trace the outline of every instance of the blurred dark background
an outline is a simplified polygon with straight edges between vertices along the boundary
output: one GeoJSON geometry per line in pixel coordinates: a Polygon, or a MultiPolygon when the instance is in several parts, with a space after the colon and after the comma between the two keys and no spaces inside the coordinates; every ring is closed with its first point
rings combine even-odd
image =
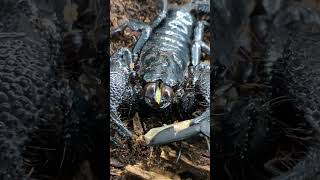
{"type": "Polygon", "coordinates": [[[315,49],[319,48],[320,1],[312,0],[218,0],[211,2],[213,9],[213,65],[216,70],[213,81],[214,135],[212,139],[214,145],[213,156],[214,178],[222,179],[319,179],[319,166],[318,157],[319,119],[316,115],[319,111],[319,100],[317,88],[319,84],[319,54],[315,49]]]}

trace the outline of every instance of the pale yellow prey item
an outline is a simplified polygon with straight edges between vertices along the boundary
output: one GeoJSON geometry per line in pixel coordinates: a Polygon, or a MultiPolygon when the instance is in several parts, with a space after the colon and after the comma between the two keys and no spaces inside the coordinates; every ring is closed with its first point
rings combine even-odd
{"type": "Polygon", "coordinates": [[[160,90],[159,86],[157,86],[155,96],[155,102],[156,100],[157,104],[160,104],[161,98],[161,88],[160,90]]]}

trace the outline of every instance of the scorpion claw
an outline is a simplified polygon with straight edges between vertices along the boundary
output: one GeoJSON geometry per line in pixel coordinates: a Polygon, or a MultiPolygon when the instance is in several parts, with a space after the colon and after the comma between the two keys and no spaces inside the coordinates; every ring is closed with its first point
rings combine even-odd
{"type": "Polygon", "coordinates": [[[189,119],[191,120],[186,120],[181,122],[165,126],[151,129],[148,133],[144,135],[144,138],[147,144],[152,146],[155,145],[167,144],[168,143],[184,140],[197,135],[202,135],[206,137],[210,137],[210,128],[209,123],[210,125],[209,119],[204,119],[200,121],[202,122],[197,122],[197,124],[194,124],[194,119],[189,119]]]}
{"type": "Polygon", "coordinates": [[[132,137],[132,133],[128,130],[122,122],[123,121],[117,120],[113,120],[111,119],[116,125],[115,129],[119,134],[120,135],[123,137],[130,137],[130,138],[132,137]]]}
{"type": "Polygon", "coordinates": [[[131,71],[129,66],[132,62],[132,55],[131,51],[126,48],[121,48],[114,54],[110,58],[110,114],[110,121],[112,122],[111,127],[117,131],[120,136],[128,138],[132,137],[132,133],[129,131],[121,120],[120,114],[118,112],[118,108],[123,101],[128,95],[128,89],[130,89],[129,78],[131,71]]]}

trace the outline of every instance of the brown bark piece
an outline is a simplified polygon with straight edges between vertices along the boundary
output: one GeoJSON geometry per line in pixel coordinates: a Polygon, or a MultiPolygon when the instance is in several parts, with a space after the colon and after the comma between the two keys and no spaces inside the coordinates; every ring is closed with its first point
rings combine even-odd
{"type": "MultiPolygon", "coordinates": [[[[204,171],[209,173],[210,171],[210,165],[199,165],[195,164],[184,155],[181,155],[180,160],[181,161],[186,165],[189,166],[197,171],[204,171]]],[[[160,156],[160,157],[166,160],[173,162],[175,162],[177,158],[176,153],[175,151],[168,147],[167,147],[165,151],[163,149],[160,156]]],[[[208,160],[209,162],[209,157],[208,160]]]]}
{"type": "Polygon", "coordinates": [[[136,165],[129,165],[125,167],[126,171],[130,174],[145,180],[181,180],[179,179],[181,178],[176,175],[171,174],[173,173],[167,172],[157,172],[154,170],[146,170],[141,167],[142,166],[138,164],[136,165]]]}
{"type": "Polygon", "coordinates": [[[137,114],[136,112],[135,115],[133,119],[133,123],[134,133],[139,136],[144,134],[141,122],[139,116],[138,112],[137,114]]]}
{"type": "Polygon", "coordinates": [[[118,176],[118,177],[122,176],[123,171],[119,169],[112,167],[111,167],[110,171],[110,175],[114,176],[118,176]]]}

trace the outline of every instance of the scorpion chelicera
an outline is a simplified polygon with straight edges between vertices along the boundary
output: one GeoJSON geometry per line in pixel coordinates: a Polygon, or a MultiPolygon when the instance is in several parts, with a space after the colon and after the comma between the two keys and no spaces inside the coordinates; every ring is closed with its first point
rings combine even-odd
{"type": "MultiPolygon", "coordinates": [[[[127,27],[135,31],[141,31],[141,34],[131,52],[128,48],[121,48],[114,53],[110,58],[110,113],[111,127],[117,131],[121,137],[132,137],[132,133],[127,128],[121,120],[118,110],[119,106],[126,98],[133,102],[135,97],[139,98],[152,109],[163,110],[175,104],[185,103],[184,98],[188,93],[185,87],[192,87],[190,91],[200,94],[205,100],[207,109],[200,115],[194,118],[170,125],[165,125],[161,127],[151,129],[148,133],[143,136],[148,145],[160,145],[187,139],[193,136],[198,135],[205,137],[209,146],[210,130],[210,115],[209,111],[210,95],[210,65],[200,60],[202,50],[206,54],[210,54],[210,47],[203,41],[204,29],[208,22],[204,20],[197,20],[196,13],[210,14],[210,2],[206,1],[194,1],[178,7],[169,7],[166,0],[161,0],[162,6],[160,13],[150,24],[146,24],[133,19],[128,20],[117,27],[111,29],[111,36],[123,30],[127,27]]],[[[111,143],[117,143],[114,137],[110,137],[111,143]]]]}

